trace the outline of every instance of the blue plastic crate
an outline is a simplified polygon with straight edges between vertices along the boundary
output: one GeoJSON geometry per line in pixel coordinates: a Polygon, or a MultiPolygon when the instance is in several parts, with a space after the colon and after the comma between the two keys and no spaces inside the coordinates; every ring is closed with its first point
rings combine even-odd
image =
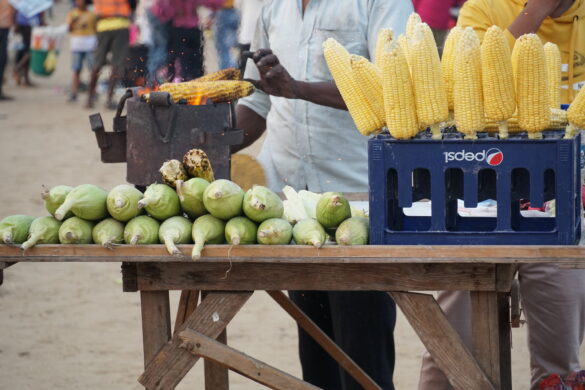
{"type": "Polygon", "coordinates": [[[370,244],[482,245],[487,244],[510,245],[574,245],[579,241],[581,226],[581,184],[579,164],[580,154],[580,137],[564,140],[562,131],[548,131],[543,140],[530,140],[520,136],[504,140],[486,137],[475,140],[454,139],[459,135],[446,136],[443,140],[420,139],[396,140],[385,133],[369,140],[369,162],[370,244]],[[458,199],[462,199],[466,208],[474,208],[483,200],[492,199],[497,201],[497,217],[467,217],[459,215],[457,208],[458,199]],[[520,211],[520,201],[529,200],[532,207],[542,207],[545,201],[556,200],[556,217],[523,217],[520,211]],[[423,198],[431,200],[431,216],[406,216],[404,210],[423,198]]]}

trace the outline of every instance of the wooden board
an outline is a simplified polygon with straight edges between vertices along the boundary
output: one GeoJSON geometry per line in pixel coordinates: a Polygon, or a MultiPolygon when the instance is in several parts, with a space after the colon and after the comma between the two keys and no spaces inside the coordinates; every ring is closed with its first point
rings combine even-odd
{"type": "MultiPolygon", "coordinates": [[[[253,292],[210,292],[192,314],[186,319],[180,331],[189,328],[214,339],[218,337],[235,315],[251,296],[253,292]]],[[[180,348],[182,342],[176,333],[168,344],[164,345],[148,366],[138,380],[142,384],[149,390],[160,390],[173,389],[194,365],[199,358],[180,348]]]]}
{"type": "Polygon", "coordinates": [[[146,367],[150,361],[154,358],[162,346],[166,344],[171,336],[170,312],[169,301],[169,291],[143,291],[141,294],[141,307],[143,336],[144,366],[146,367]]]}
{"type": "MultiPolygon", "coordinates": [[[[229,372],[226,367],[215,360],[206,358],[204,362],[205,390],[229,390],[229,372]]],[[[225,329],[216,339],[215,343],[227,344],[227,330],[225,329]]],[[[187,329],[182,332],[189,332],[193,330],[187,329]]]]}
{"type": "Polygon", "coordinates": [[[198,332],[188,329],[181,332],[179,336],[183,342],[180,347],[186,349],[193,354],[212,360],[229,368],[238,373],[272,389],[318,390],[319,388],[292,376],[271,366],[224,345],[198,332]]]}
{"type": "MultiPolygon", "coordinates": [[[[566,267],[585,267],[585,247],[581,246],[406,246],[344,246],[330,245],[319,249],[308,246],[264,246],[260,245],[244,246],[210,245],[204,249],[202,258],[197,262],[228,262],[237,263],[254,262],[315,263],[319,264],[328,263],[431,263],[441,262],[464,263],[557,263],[566,267]]],[[[0,261],[5,262],[15,261],[28,262],[97,262],[180,262],[189,263],[194,260],[187,256],[180,258],[169,256],[163,245],[134,246],[124,245],[109,249],[96,245],[39,245],[23,253],[20,249],[0,244],[0,261]]],[[[190,253],[191,245],[180,246],[183,253],[190,253]]]]}
{"type": "Polygon", "coordinates": [[[496,289],[495,265],[490,264],[423,264],[325,264],[243,263],[226,264],[222,263],[143,263],[138,265],[138,286],[140,290],[181,290],[190,289],[213,290],[236,290],[240,291],[263,290],[353,290],[402,291],[410,290],[425,291],[448,289],[455,290],[475,290],[492,291],[496,289]]]}

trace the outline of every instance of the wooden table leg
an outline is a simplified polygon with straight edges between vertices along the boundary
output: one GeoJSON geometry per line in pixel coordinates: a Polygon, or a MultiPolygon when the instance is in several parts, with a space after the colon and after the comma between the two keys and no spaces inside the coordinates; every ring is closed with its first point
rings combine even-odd
{"type": "Polygon", "coordinates": [[[169,291],[141,291],[141,302],[142,320],[143,336],[144,362],[145,368],[158,352],[163,345],[167,344],[171,336],[170,312],[169,299],[169,291]]]}
{"type": "Polygon", "coordinates": [[[401,310],[439,367],[445,374],[454,388],[458,390],[480,389],[493,390],[494,387],[458,334],[449,322],[438,304],[432,295],[428,294],[397,292],[389,293],[401,310]]]}
{"type": "Polygon", "coordinates": [[[182,326],[185,320],[195,309],[198,303],[200,293],[199,290],[182,290],[181,294],[175,320],[173,335],[182,326]]]}
{"type": "Polygon", "coordinates": [[[495,389],[511,389],[511,368],[509,308],[509,296],[505,293],[471,291],[472,315],[472,329],[474,354],[483,370],[490,379],[494,385],[495,389]]]}
{"type": "MultiPolygon", "coordinates": [[[[252,294],[252,292],[209,292],[197,308],[185,321],[179,332],[187,328],[192,329],[213,339],[218,337],[252,294]]],[[[182,342],[176,333],[172,338],[170,343],[165,344],[147,367],[138,381],[148,389],[153,390],[162,390],[173,389],[178,384],[197,361],[198,357],[194,356],[184,349],[180,348],[182,342]]]]}
{"type": "MultiPolygon", "coordinates": [[[[229,390],[229,370],[225,366],[214,361],[209,359],[205,359],[204,362],[205,386],[205,390],[229,390]]],[[[217,342],[227,345],[227,332],[224,328],[224,331],[216,338],[217,342]]]]}
{"type": "Polygon", "coordinates": [[[17,264],[14,262],[0,262],[0,285],[4,284],[3,283],[3,277],[4,273],[3,273],[5,268],[7,268],[12,265],[17,264]]]}

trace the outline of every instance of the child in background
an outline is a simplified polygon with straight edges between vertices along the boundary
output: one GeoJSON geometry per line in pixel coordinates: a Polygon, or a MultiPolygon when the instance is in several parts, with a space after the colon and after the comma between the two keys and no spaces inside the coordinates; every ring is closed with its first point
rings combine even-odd
{"type": "Polygon", "coordinates": [[[80,76],[84,62],[89,70],[93,68],[93,53],[96,47],[97,42],[96,35],[96,27],[97,19],[95,15],[87,9],[86,0],[75,0],[75,8],[71,10],[67,16],[67,22],[71,36],[70,44],[72,53],[71,57],[72,61],[73,78],[71,90],[71,94],[69,98],[70,102],[76,101],[80,83],[80,76]]]}

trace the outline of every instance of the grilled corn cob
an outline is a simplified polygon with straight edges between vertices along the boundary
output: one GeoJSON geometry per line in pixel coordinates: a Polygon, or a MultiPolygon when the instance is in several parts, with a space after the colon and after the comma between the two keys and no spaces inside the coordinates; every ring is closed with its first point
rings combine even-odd
{"type": "Polygon", "coordinates": [[[384,47],[387,42],[391,42],[393,40],[394,36],[393,30],[389,28],[384,28],[379,31],[377,38],[375,53],[375,65],[381,70],[381,60],[380,60],[384,47]]]}
{"type": "Polygon", "coordinates": [[[567,116],[569,124],[566,129],[565,138],[573,138],[576,134],[579,129],[585,129],[585,87],[582,87],[573,101],[570,105],[567,111],[567,116]]]}
{"type": "Polygon", "coordinates": [[[441,139],[440,123],[448,120],[448,105],[439,56],[432,31],[426,23],[418,23],[414,28],[413,34],[409,44],[410,56],[410,68],[414,90],[415,102],[419,124],[422,128],[431,127],[433,139],[441,139]]]}
{"type": "MultiPolygon", "coordinates": [[[[567,115],[567,111],[557,108],[550,108],[550,113],[548,129],[561,129],[566,127],[568,123],[567,115]]],[[[525,131],[519,127],[518,120],[517,111],[512,117],[508,119],[508,129],[510,133],[515,133],[525,131]]],[[[491,132],[495,132],[499,130],[499,126],[497,122],[488,120],[486,120],[486,124],[485,131],[491,132]]]]}
{"type": "Polygon", "coordinates": [[[560,51],[557,45],[548,41],[544,46],[548,83],[549,103],[549,107],[554,108],[559,108],[561,103],[561,56],[560,51]]]}
{"type": "Polygon", "coordinates": [[[185,181],[189,178],[185,169],[182,163],[176,159],[172,159],[164,162],[159,171],[164,182],[173,188],[177,187],[175,183],[179,180],[181,181],[185,181]]]}
{"type": "Polygon", "coordinates": [[[471,27],[467,27],[462,33],[456,47],[456,53],[454,63],[454,117],[457,130],[465,134],[465,138],[473,139],[477,138],[476,132],[483,130],[485,125],[481,70],[481,55],[479,38],[471,27]]]}
{"type": "Polygon", "coordinates": [[[449,111],[452,113],[454,108],[453,99],[453,88],[454,84],[453,77],[454,62],[456,45],[462,33],[463,29],[457,25],[451,30],[446,39],[445,42],[442,55],[441,63],[443,79],[446,87],[447,98],[449,111]]]}
{"type": "Polygon", "coordinates": [[[367,136],[379,132],[384,125],[383,120],[377,117],[375,111],[368,102],[358,86],[351,70],[351,64],[350,55],[345,48],[332,38],[328,38],[323,44],[323,51],[328,67],[355,124],[360,133],[367,136]]]}
{"type": "Polygon", "coordinates": [[[499,132],[500,138],[505,139],[508,135],[508,128],[507,121],[514,113],[516,109],[516,105],[514,85],[514,79],[511,61],[511,53],[507,42],[502,30],[497,26],[494,25],[488,29],[484,37],[481,47],[482,80],[485,114],[487,120],[499,123],[499,132]]]}
{"type": "Polygon", "coordinates": [[[194,177],[200,177],[210,182],[215,180],[213,171],[211,163],[208,157],[204,151],[200,149],[191,149],[184,155],[183,160],[183,164],[185,168],[190,175],[194,177]]]}
{"type": "Polygon", "coordinates": [[[205,81],[231,80],[239,80],[241,77],[241,73],[239,69],[232,67],[223,69],[217,71],[200,77],[193,80],[192,81],[202,82],[205,81]]]}
{"type": "Polygon", "coordinates": [[[541,40],[536,34],[526,34],[519,37],[516,41],[512,54],[512,58],[515,80],[517,105],[518,109],[518,118],[520,127],[528,132],[528,135],[530,139],[541,138],[540,131],[547,128],[549,122],[548,83],[546,71],[546,64],[544,50],[541,40]]]}
{"type": "Polygon", "coordinates": [[[384,109],[381,73],[379,69],[365,58],[357,55],[351,55],[350,60],[351,68],[358,86],[368,102],[373,109],[379,121],[384,122],[384,109]]]}
{"type": "Polygon", "coordinates": [[[409,139],[416,135],[419,129],[415,104],[414,92],[407,61],[402,47],[396,40],[386,44],[382,53],[381,59],[382,69],[382,80],[386,121],[386,125],[392,136],[398,139],[409,139]]]}
{"type": "Polygon", "coordinates": [[[216,103],[226,102],[238,99],[249,95],[254,92],[254,87],[251,83],[246,81],[226,80],[218,81],[203,81],[205,82],[194,81],[179,83],[165,83],[160,86],[159,90],[170,94],[172,99],[176,102],[183,99],[187,100],[200,99],[204,97],[209,99],[216,103]]]}

